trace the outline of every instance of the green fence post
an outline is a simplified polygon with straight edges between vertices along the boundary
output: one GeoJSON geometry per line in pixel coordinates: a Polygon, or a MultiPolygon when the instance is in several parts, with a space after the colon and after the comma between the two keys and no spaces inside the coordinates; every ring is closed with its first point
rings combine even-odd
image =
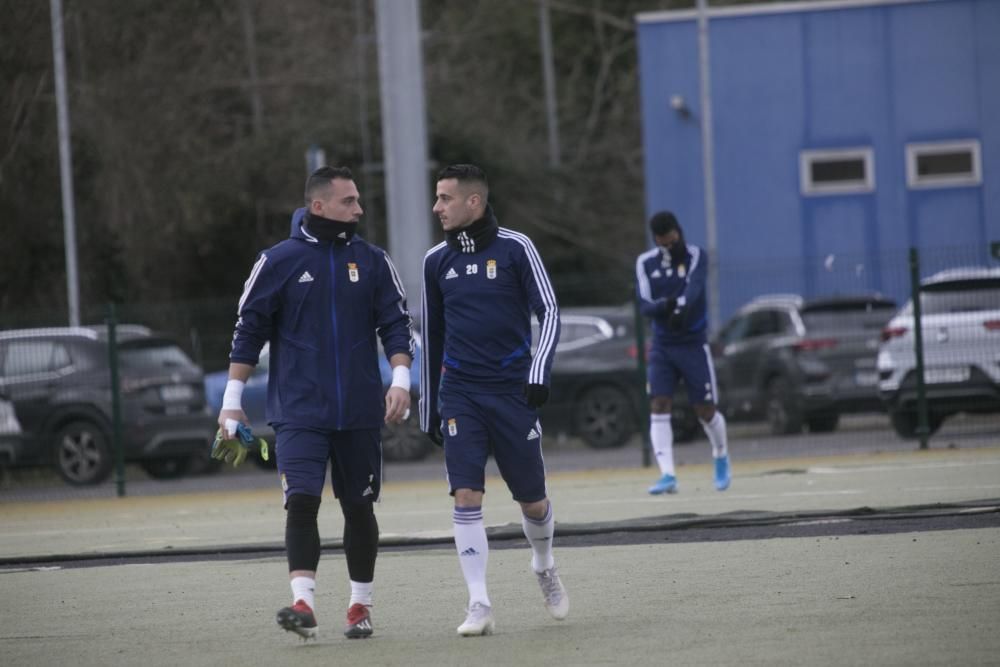
{"type": "Polygon", "coordinates": [[[915,247],[911,247],[909,253],[911,296],[913,307],[915,350],[915,368],[917,388],[917,424],[916,433],[920,442],[920,449],[927,449],[929,433],[928,410],[925,387],[922,324],[922,313],[920,297],[920,284],[919,253],[915,247]]]}
{"type": "MultiPolygon", "coordinates": [[[[642,438],[642,467],[649,467],[651,463],[651,449],[649,419],[649,398],[646,390],[647,376],[645,348],[644,321],[639,306],[638,296],[633,299],[635,322],[635,330],[636,352],[638,371],[638,381],[640,385],[640,397],[641,395],[639,422],[642,438]]],[[[634,285],[633,294],[639,294],[634,285]]]]}
{"type": "Polygon", "coordinates": [[[121,429],[121,415],[119,373],[116,334],[116,308],[114,302],[108,303],[107,333],[111,390],[112,434],[112,442],[115,459],[115,471],[117,494],[120,498],[125,496],[124,456],[121,429]]]}

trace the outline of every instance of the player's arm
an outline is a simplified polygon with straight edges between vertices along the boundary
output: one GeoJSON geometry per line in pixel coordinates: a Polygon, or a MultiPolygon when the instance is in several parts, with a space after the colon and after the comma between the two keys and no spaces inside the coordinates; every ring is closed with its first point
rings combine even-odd
{"type": "Polygon", "coordinates": [[[540,407],[547,401],[551,370],[560,334],[559,310],[554,290],[541,258],[532,242],[526,239],[524,246],[525,255],[521,263],[522,281],[528,299],[530,310],[535,313],[539,326],[539,338],[535,354],[532,360],[525,388],[525,396],[528,404],[535,408],[540,407]]]}
{"type": "Polygon", "coordinates": [[[443,360],[444,332],[445,328],[443,299],[436,273],[437,259],[429,253],[424,257],[422,291],[421,295],[422,333],[422,354],[419,409],[421,430],[440,446],[443,440],[440,430],[440,416],[437,410],[437,399],[443,360]]]}
{"type": "Polygon", "coordinates": [[[684,306],[695,301],[701,297],[705,290],[707,275],[707,263],[708,259],[704,251],[696,246],[689,246],[692,258],[687,277],[685,286],[681,295],[677,301],[679,306],[684,306]]]}
{"type": "Polygon", "coordinates": [[[392,369],[392,381],[385,397],[385,423],[398,423],[407,418],[409,414],[411,400],[410,393],[410,371],[415,343],[412,334],[412,322],[406,304],[406,297],[402,282],[397,271],[388,254],[383,254],[384,259],[383,270],[375,293],[376,324],[386,355],[392,369]]]}
{"type": "Polygon", "coordinates": [[[640,311],[643,316],[651,318],[670,314],[676,306],[676,300],[663,298],[653,299],[650,282],[643,261],[643,254],[636,259],[636,282],[637,298],[640,311]]]}
{"type": "Polygon", "coordinates": [[[229,438],[234,436],[236,423],[230,423],[227,428],[227,420],[249,426],[249,422],[242,408],[241,400],[244,387],[259,359],[260,352],[264,344],[270,337],[273,324],[273,317],[278,308],[280,282],[274,277],[267,253],[260,253],[245,284],[238,306],[238,318],[235,328],[230,356],[229,378],[223,399],[223,404],[218,419],[219,426],[229,438]]]}

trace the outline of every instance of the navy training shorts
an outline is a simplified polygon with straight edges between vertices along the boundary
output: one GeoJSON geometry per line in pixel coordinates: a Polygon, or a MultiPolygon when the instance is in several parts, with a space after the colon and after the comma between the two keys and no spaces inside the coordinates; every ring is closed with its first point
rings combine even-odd
{"type": "Polygon", "coordinates": [[[545,472],[541,444],[542,431],[536,410],[528,406],[523,396],[508,394],[489,394],[461,392],[442,388],[439,397],[439,406],[444,444],[447,476],[451,494],[462,488],[485,492],[485,468],[489,454],[493,454],[497,466],[515,501],[527,503],[540,501],[546,497],[545,472]]]}
{"type": "Polygon", "coordinates": [[[329,461],[331,471],[331,484],[336,497],[346,502],[376,501],[379,497],[382,473],[381,429],[326,431],[288,425],[277,425],[276,430],[276,449],[277,465],[286,504],[289,497],[295,493],[321,497],[329,461]]]}
{"type": "Polygon", "coordinates": [[[672,397],[675,391],[678,379],[683,379],[687,388],[689,402],[693,404],[716,404],[718,395],[714,367],[709,346],[701,343],[673,345],[654,344],[650,350],[648,370],[649,395],[653,397],[660,396],[672,397]]]}

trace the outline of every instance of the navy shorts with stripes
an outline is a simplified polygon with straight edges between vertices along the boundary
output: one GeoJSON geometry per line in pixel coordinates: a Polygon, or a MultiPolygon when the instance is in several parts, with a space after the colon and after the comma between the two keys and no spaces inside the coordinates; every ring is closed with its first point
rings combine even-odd
{"type": "Polygon", "coordinates": [[[451,390],[442,387],[439,397],[439,406],[448,480],[451,495],[458,489],[485,491],[485,472],[488,456],[492,453],[501,474],[515,501],[528,503],[540,501],[546,497],[545,472],[541,444],[542,433],[536,410],[528,406],[523,396],[516,394],[490,394],[451,390]]]}
{"type": "Polygon", "coordinates": [[[654,344],[650,350],[648,371],[649,395],[672,397],[679,379],[683,379],[687,388],[689,402],[696,404],[717,404],[717,389],[714,369],[709,346],[700,342],[690,344],[660,345],[654,344]]]}
{"type": "Polygon", "coordinates": [[[328,462],[331,470],[331,484],[336,497],[346,502],[375,501],[379,499],[382,470],[381,429],[327,431],[284,424],[275,426],[277,466],[286,502],[291,495],[298,494],[321,496],[325,481],[328,462]]]}

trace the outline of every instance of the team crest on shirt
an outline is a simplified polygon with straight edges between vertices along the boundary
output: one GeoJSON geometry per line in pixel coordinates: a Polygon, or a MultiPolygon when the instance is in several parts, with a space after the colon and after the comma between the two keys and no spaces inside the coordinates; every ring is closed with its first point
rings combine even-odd
{"type": "Polygon", "coordinates": [[[677,268],[677,273],[678,277],[683,278],[684,278],[686,274],[686,270],[684,265],[680,264],[677,268]]]}
{"type": "Polygon", "coordinates": [[[352,262],[347,263],[348,268],[348,272],[350,281],[355,283],[359,281],[359,274],[357,264],[352,262]]]}
{"type": "Polygon", "coordinates": [[[496,278],[497,274],[497,262],[493,259],[489,259],[486,263],[486,268],[487,278],[492,280],[496,278]]]}
{"type": "Polygon", "coordinates": [[[457,426],[456,419],[452,418],[447,420],[447,424],[448,434],[453,437],[457,435],[457,426]]]}

